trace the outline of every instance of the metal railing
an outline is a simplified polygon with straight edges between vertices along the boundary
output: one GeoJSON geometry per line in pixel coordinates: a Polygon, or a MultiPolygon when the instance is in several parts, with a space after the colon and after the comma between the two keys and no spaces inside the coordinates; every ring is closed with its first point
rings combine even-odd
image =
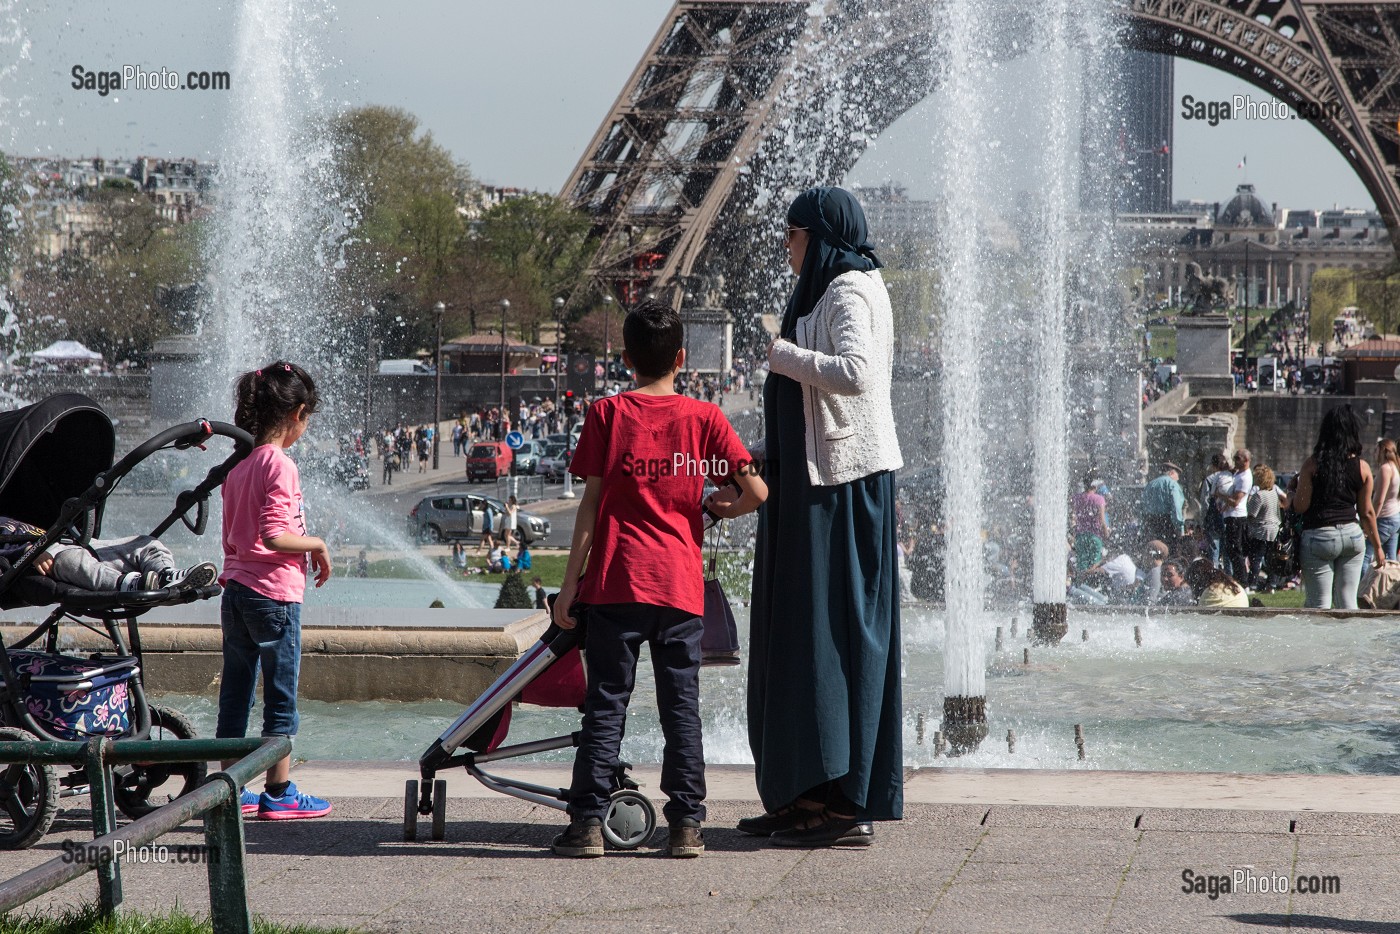
{"type": "Polygon", "coordinates": [[[516,496],[518,503],[522,505],[544,499],[544,480],[543,476],[517,475],[511,475],[497,478],[496,497],[503,502],[507,501],[510,496],[516,496]]]}
{"type": "Polygon", "coordinates": [[[169,741],[92,739],[86,742],[0,742],[0,764],[41,764],[83,766],[89,784],[94,839],[82,848],[95,859],[74,859],[71,850],[0,884],[0,916],[91,871],[98,874],[99,903],[102,914],[110,917],[122,903],[121,854],[139,850],[193,818],[203,815],[212,925],[216,934],[249,934],[252,930],[244,862],[245,842],[239,790],[252,778],[291,754],[291,741],[284,736],[258,739],[197,739],[169,741]],[[117,830],[111,767],[134,764],[199,762],[242,757],[229,769],[212,774],[198,788],[117,830]]]}

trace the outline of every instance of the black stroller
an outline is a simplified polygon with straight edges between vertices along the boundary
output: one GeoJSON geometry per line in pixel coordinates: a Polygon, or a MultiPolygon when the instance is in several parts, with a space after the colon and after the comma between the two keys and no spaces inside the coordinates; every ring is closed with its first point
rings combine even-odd
{"type": "MultiPolygon", "coordinates": [[[[208,496],[254,447],[249,434],[232,425],[201,420],[172,427],[152,437],[114,465],[115,435],[110,419],[96,403],[81,394],[61,394],[0,416],[0,515],[39,528],[15,542],[29,546],[12,562],[0,558],[0,608],[53,605],[53,610],[36,629],[0,653],[0,740],[83,740],[93,736],[127,739],[189,738],[195,734],[188,721],[176,711],[148,704],[142,688],[142,654],[137,618],[154,607],[183,604],[220,595],[220,586],[113,592],[83,590],[31,571],[35,560],[51,544],[63,542],[86,546],[100,532],[107,499],[133,467],[160,450],[200,448],[216,434],[233,440],[234,451],[193,488],[177,494],[172,512],[150,533],[159,538],[179,519],[197,536],[205,533],[208,496]],[[59,626],[71,622],[111,641],[112,650],[83,655],[59,653],[59,626]]],[[[87,794],[86,774],[79,770],[60,776],[52,766],[13,764],[0,770],[0,849],[30,847],[46,833],[58,812],[58,798],[87,794]]],[[[139,817],[203,781],[205,764],[129,765],[114,773],[114,802],[128,817],[139,817]]]]}

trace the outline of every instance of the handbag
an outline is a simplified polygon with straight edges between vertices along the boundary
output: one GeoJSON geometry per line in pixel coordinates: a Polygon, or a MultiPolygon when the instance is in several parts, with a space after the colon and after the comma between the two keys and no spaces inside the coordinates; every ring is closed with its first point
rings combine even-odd
{"type": "Polygon", "coordinates": [[[730,603],[716,574],[716,565],[722,522],[717,522],[710,531],[714,534],[704,582],[704,609],[702,643],[702,665],[739,665],[739,647],[737,627],[730,603]]]}

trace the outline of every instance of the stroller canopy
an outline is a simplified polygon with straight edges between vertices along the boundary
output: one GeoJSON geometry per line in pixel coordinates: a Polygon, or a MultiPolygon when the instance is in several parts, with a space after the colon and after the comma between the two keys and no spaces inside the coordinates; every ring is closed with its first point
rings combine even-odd
{"type": "Polygon", "coordinates": [[[82,493],[91,486],[98,473],[111,467],[115,452],[115,433],[109,417],[93,400],[78,393],[56,394],[32,405],[0,414],[0,514],[48,529],[59,516],[64,501],[82,493]]]}

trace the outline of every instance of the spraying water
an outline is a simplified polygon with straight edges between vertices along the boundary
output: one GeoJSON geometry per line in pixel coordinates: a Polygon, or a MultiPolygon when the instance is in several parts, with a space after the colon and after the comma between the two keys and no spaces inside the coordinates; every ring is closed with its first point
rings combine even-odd
{"type": "Polygon", "coordinates": [[[982,622],[984,591],[982,528],[983,464],[983,432],[981,426],[981,379],[978,352],[983,339],[985,274],[976,223],[983,206],[982,188],[986,180],[980,168],[988,141],[982,119],[982,89],[990,85],[986,56],[978,53],[978,37],[988,29],[981,0],[955,0],[947,5],[946,18],[938,17],[938,43],[944,63],[941,85],[949,105],[937,115],[934,147],[946,155],[941,186],[945,194],[938,222],[942,265],[941,351],[944,377],[943,398],[945,495],[947,506],[944,688],[946,721],[951,702],[959,699],[976,707],[966,719],[983,720],[980,707],[985,696],[985,651],[982,622]]]}
{"type": "Polygon", "coordinates": [[[1041,206],[1039,273],[1036,316],[1038,321],[1034,383],[1034,531],[1033,601],[1039,605],[1064,603],[1068,527],[1065,498],[1068,487],[1066,389],[1067,348],[1065,315],[1069,269],[1071,181],[1076,165],[1070,135],[1074,115],[1070,113],[1078,64],[1070,49],[1067,0],[1047,4],[1042,29],[1046,126],[1040,167],[1044,200],[1041,206]]]}
{"type": "MultiPolygon", "coordinates": [[[[299,361],[320,379],[337,372],[341,328],[335,327],[330,294],[347,220],[336,204],[332,143],[324,131],[325,105],[319,85],[322,63],[312,37],[322,30],[326,16],[319,4],[299,5],[294,16],[288,0],[246,0],[240,10],[237,29],[236,73],[252,77],[236,83],[217,181],[221,200],[205,255],[211,281],[203,304],[206,398],[212,412],[226,410],[233,377],[278,356],[299,361]]],[[[322,391],[329,403],[344,394],[322,391]]]]}

